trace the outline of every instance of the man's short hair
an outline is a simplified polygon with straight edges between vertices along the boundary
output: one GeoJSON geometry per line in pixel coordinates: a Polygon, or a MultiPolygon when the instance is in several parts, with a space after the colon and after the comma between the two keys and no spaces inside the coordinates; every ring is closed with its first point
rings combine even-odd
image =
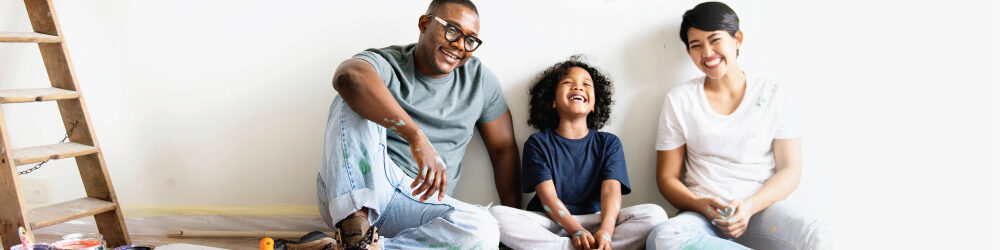
{"type": "Polygon", "coordinates": [[[441,8],[445,5],[449,3],[459,4],[468,8],[478,15],[478,11],[474,3],[470,0],[432,0],[427,10],[427,14],[431,14],[433,10],[441,8]]]}

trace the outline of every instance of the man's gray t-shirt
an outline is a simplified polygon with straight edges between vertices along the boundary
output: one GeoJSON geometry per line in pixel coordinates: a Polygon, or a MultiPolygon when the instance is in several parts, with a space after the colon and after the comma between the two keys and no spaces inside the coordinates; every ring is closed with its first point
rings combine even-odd
{"type": "MultiPolygon", "coordinates": [[[[491,122],[508,110],[499,82],[492,72],[483,65],[477,57],[470,57],[464,65],[456,68],[444,78],[438,79],[427,77],[416,70],[413,57],[415,44],[404,46],[392,46],[380,49],[369,49],[354,56],[372,64],[397,102],[418,125],[447,164],[448,187],[455,187],[461,172],[461,161],[471,138],[476,124],[491,122]]],[[[388,153],[394,162],[409,176],[415,177],[419,169],[410,153],[408,143],[398,135],[390,131],[387,135],[388,153]]],[[[456,189],[450,188],[446,192],[450,195],[456,189]]]]}

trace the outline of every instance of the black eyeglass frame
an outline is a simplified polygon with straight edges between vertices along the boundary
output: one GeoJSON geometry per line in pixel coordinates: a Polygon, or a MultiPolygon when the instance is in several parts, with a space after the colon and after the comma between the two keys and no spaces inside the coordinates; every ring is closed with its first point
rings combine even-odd
{"type": "Polygon", "coordinates": [[[433,19],[441,24],[445,27],[444,35],[447,41],[452,42],[456,42],[461,38],[465,39],[462,44],[463,45],[463,49],[469,52],[472,52],[478,49],[484,42],[476,36],[466,35],[462,29],[455,25],[451,24],[444,20],[432,14],[427,14],[426,17],[433,19]],[[452,28],[460,34],[453,39],[448,39],[447,29],[452,28]],[[468,41],[475,41],[475,48],[469,49],[468,46],[468,41]]]}

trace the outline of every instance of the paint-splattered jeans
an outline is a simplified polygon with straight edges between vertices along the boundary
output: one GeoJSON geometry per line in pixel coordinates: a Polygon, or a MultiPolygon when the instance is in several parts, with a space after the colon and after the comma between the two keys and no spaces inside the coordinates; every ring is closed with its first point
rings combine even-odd
{"type": "Polygon", "coordinates": [[[325,133],[323,162],[317,178],[318,207],[324,220],[332,229],[335,223],[364,208],[368,209],[370,222],[379,228],[380,246],[384,249],[421,249],[428,248],[471,249],[496,249],[499,241],[499,232],[497,222],[485,208],[456,200],[449,196],[439,202],[435,196],[422,203],[411,195],[412,189],[408,186],[413,180],[401,171],[389,157],[386,151],[386,129],[358,115],[337,95],[331,105],[325,133]]]}
{"type": "Polygon", "coordinates": [[[721,232],[706,219],[702,214],[690,211],[684,211],[653,229],[647,240],[647,249],[663,250],[684,249],[748,249],[747,247],[758,249],[832,249],[833,242],[830,226],[815,218],[808,215],[801,209],[786,201],[779,201],[751,217],[746,232],[739,238],[732,241],[720,238],[721,232]]]}

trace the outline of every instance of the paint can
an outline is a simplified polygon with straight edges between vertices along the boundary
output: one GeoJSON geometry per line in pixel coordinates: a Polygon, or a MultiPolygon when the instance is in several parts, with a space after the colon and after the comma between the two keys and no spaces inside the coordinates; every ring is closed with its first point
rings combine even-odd
{"type": "MultiPolygon", "coordinates": [[[[70,242],[75,241],[95,241],[100,242],[100,249],[104,249],[106,242],[105,242],[102,234],[98,233],[74,233],[72,234],[68,234],[63,236],[61,241],[56,243],[70,242]]],[[[67,247],[60,248],[56,247],[53,243],[53,249],[92,249],[90,248],[65,248],[67,247]]],[[[86,247],[90,243],[81,245],[86,247]]]]}
{"type": "Polygon", "coordinates": [[[104,244],[101,240],[87,239],[81,240],[63,240],[52,244],[50,248],[57,250],[104,250],[104,244]]]}
{"type": "Polygon", "coordinates": [[[104,241],[103,237],[104,236],[99,233],[75,233],[71,234],[63,235],[62,239],[65,240],[95,240],[104,241]]]}
{"type": "MultiPolygon", "coordinates": [[[[48,244],[44,243],[34,243],[30,249],[33,250],[47,250],[51,249],[48,244]]],[[[19,244],[10,247],[10,250],[29,250],[28,248],[24,248],[23,245],[19,244]]]]}
{"type": "Polygon", "coordinates": [[[114,249],[115,250],[149,250],[153,249],[153,247],[145,246],[140,246],[124,245],[126,246],[121,246],[114,249]]]}

